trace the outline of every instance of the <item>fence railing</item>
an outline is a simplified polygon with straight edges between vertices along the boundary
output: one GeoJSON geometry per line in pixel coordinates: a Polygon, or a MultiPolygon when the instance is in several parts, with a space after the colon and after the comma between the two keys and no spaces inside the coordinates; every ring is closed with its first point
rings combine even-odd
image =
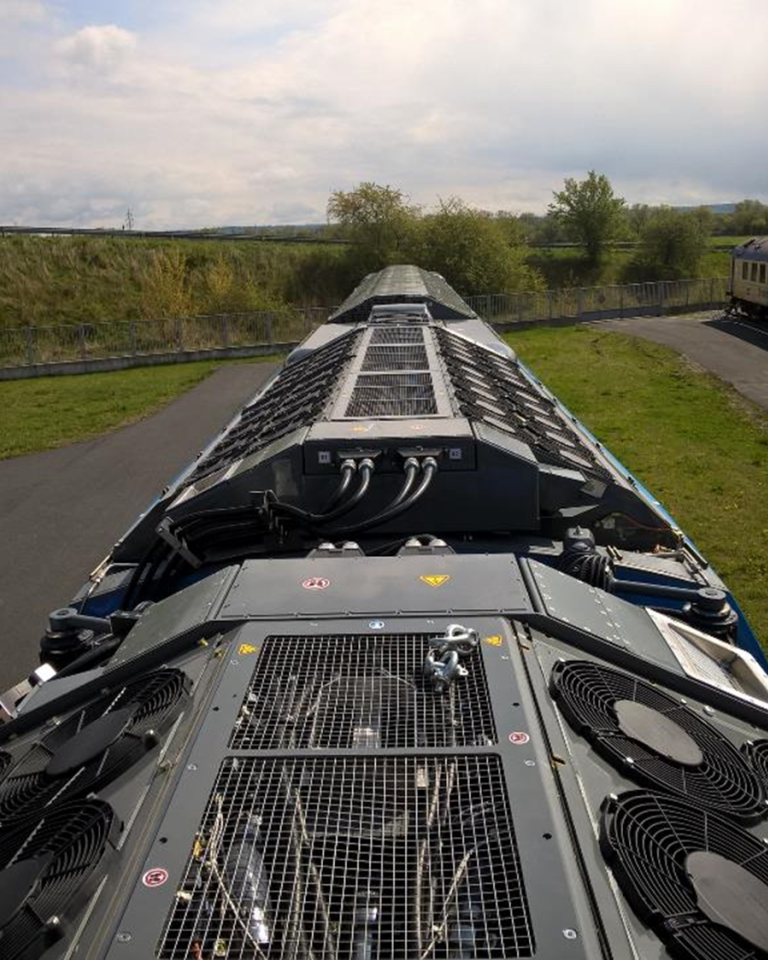
{"type": "MultiPolygon", "coordinates": [[[[116,358],[134,358],[175,355],[181,360],[198,351],[231,351],[241,348],[278,348],[301,340],[328,317],[333,309],[328,307],[309,308],[162,319],[0,329],[0,369],[39,368],[44,365],[73,363],[78,370],[85,363],[116,358]]],[[[497,325],[562,319],[586,319],[672,312],[716,307],[725,302],[727,278],[702,279],[506,294],[492,294],[467,297],[466,301],[481,317],[497,325]]]]}

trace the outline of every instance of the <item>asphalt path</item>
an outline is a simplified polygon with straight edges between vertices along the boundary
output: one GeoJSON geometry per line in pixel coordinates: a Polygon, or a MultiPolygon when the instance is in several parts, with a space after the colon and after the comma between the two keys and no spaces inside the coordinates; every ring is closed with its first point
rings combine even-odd
{"type": "Polygon", "coordinates": [[[768,411],[768,325],[739,318],[727,318],[720,311],[665,317],[636,317],[621,319],[595,321],[593,325],[667,345],[735,387],[743,395],[768,411]]]}
{"type": "Polygon", "coordinates": [[[0,691],[7,689],[38,665],[38,642],[49,611],[66,604],[137,516],[222,428],[241,405],[253,396],[277,365],[271,363],[228,364],[151,417],[101,437],[38,454],[0,461],[0,691]]]}

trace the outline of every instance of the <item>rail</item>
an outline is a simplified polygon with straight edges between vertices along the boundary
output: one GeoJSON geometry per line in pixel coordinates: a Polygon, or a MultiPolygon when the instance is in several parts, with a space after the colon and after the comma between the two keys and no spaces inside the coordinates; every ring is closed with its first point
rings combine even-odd
{"type": "MultiPolygon", "coordinates": [[[[0,328],[0,380],[54,373],[70,373],[212,357],[280,353],[303,339],[333,311],[332,307],[305,307],[263,312],[61,325],[0,328]]],[[[720,307],[726,300],[726,277],[641,284],[471,296],[465,300],[482,318],[503,329],[519,324],[552,321],[575,321],[646,314],[661,315],[666,313],[720,307]]]]}

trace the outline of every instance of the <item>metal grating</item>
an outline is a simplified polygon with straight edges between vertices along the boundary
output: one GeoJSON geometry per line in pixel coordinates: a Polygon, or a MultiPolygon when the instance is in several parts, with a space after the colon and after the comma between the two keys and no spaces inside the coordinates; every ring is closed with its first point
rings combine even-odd
{"type": "Polygon", "coordinates": [[[437,413],[437,403],[430,373],[402,373],[398,374],[359,374],[344,416],[351,418],[380,417],[415,417],[433,415],[437,413]]]}
{"type": "Polygon", "coordinates": [[[541,463],[581,470],[586,476],[612,482],[613,475],[598,462],[593,452],[558,414],[554,402],[540,394],[522,372],[517,361],[498,355],[493,351],[441,328],[434,329],[441,354],[445,362],[461,413],[471,420],[484,422],[526,443],[541,463]]]}
{"type": "Polygon", "coordinates": [[[414,345],[410,344],[400,345],[391,345],[369,346],[365,354],[362,371],[413,370],[427,370],[429,367],[426,349],[423,345],[414,345]]]}
{"type": "Polygon", "coordinates": [[[426,757],[227,758],[220,769],[158,949],[160,960],[186,960],[190,957],[309,958],[316,960],[447,960],[451,958],[528,958],[534,954],[534,940],[500,757],[485,755],[426,757]]]}
{"type": "Polygon", "coordinates": [[[451,686],[444,696],[436,695],[424,681],[423,670],[431,635],[412,634],[371,636],[290,636],[266,638],[229,744],[234,749],[313,749],[442,748],[489,745],[497,742],[482,655],[478,650],[466,661],[467,677],[451,686]]]}
{"type": "Polygon", "coordinates": [[[194,470],[186,480],[186,484],[197,482],[256,452],[298,428],[309,425],[321,415],[341,378],[360,338],[361,330],[354,330],[319,348],[308,356],[292,365],[282,369],[278,377],[254,403],[244,408],[240,418],[212,450],[198,462],[194,470]]]}
{"type": "Polygon", "coordinates": [[[402,344],[407,343],[422,344],[424,341],[424,333],[422,328],[411,326],[395,326],[389,327],[376,328],[372,331],[371,344],[379,345],[382,344],[402,344]]]}

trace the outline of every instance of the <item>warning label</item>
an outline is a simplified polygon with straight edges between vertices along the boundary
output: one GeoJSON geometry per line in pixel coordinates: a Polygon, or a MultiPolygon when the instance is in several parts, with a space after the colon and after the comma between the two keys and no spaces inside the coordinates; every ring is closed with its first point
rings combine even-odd
{"type": "Polygon", "coordinates": [[[323,590],[327,588],[331,585],[330,579],[323,577],[307,577],[301,583],[302,587],[307,590],[323,590]]]}
{"type": "Polygon", "coordinates": [[[451,575],[443,574],[441,575],[422,575],[418,578],[426,584],[432,587],[440,587],[451,579],[451,575]]]}
{"type": "Polygon", "coordinates": [[[162,868],[153,868],[146,871],[142,878],[142,882],[146,887],[151,888],[157,887],[165,884],[168,879],[168,873],[166,869],[162,868]]]}

